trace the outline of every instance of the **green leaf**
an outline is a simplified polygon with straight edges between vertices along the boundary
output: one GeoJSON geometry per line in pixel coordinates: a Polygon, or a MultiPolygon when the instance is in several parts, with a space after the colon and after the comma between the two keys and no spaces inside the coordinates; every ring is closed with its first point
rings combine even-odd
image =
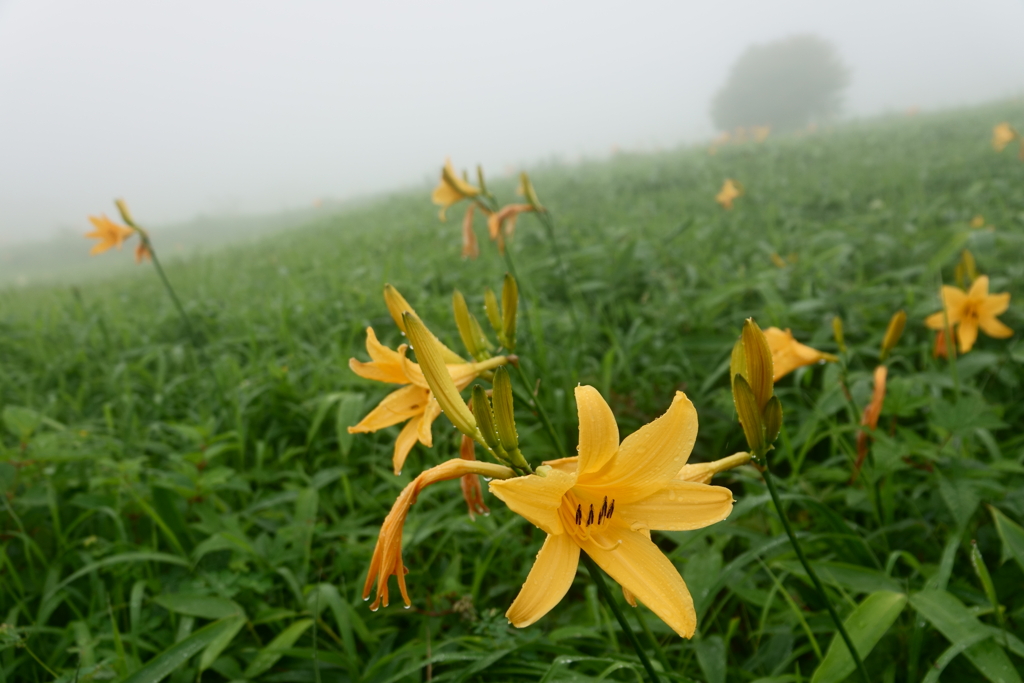
{"type": "Polygon", "coordinates": [[[36,411],[24,407],[7,405],[4,409],[2,415],[2,419],[5,425],[11,433],[18,437],[21,442],[27,442],[42,422],[43,416],[36,411]]]}
{"type": "Polygon", "coordinates": [[[963,653],[986,678],[994,683],[1021,683],[1021,679],[1003,649],[992,638],[981,639],[980,634],[991,633],[957,598],[945,591],[933,590],[925,590],[910,596],[911,605],[955,646],[964,645],[973,640],[974,644],[964,648],[963,653]]]}
{"type": "Polygon", "coordinates": [[[207,645],[200,658],[198,667],[200,672],[209,668],[213,663],[227,647],[245,625],[247,620],[243,614],[229,619],[226,623],[227,625],[222,632],[207,645]]]}
{"type": "MultiPolygon", "coordinates": [[[[844,624],[848,633],[862,660],[867,657],[878,642],[895,621],[907,603],[907,598],[905,594],[886,591],[878,591],[867,596],[845,620],[844,624]]],[[[812,676],[812,683],[838,683],[855,671],[855,664],[848,648],[838,632],[834,637],[824,658],[812,676]]]]}
{"type": "Polygon", "coordinates": [[[207,619],[219,619],[245,615],[243,608],[232,600],[211,596],[176,594],[164,594],[155,598],[154,602],[168,610],[180,614],[207,619]]]}
{"type": "Polygon", "coordinates": [[[1003,558],[1012,556],[1024,571],[1024,529],[1010,519],[994,506],[989,506],[989,510],[994,520],[999,535],[1003,543],[1003,558]]]}
{"type": "Polygon", "coordinates": [[[218,638],[226,630],[232,626],[232,622],[219,621],[208,625],[174,645],[152,659],[122,683],[157,683],[184,664],[193,656],[218,638]]]}
{"type": "Polygon", "coordinates": [[[727,663],[725,645],[721,635],[715,635],[692,642],[700,668],[709,683],[726,683],[727,663]]]}
{"type": "Polygon", "coordinates": [[[272,640],[269,644],[259,651],[244,672],[244,677],[251,679],[269,670],[283,655],[283,651],[290,649],[298,639],[313,623],[313,619],[304,619],[293,623],[272,640]]]}

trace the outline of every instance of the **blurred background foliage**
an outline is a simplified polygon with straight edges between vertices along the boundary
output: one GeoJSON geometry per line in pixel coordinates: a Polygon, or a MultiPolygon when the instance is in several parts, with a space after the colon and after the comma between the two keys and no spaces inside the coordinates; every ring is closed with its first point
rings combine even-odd
{"type": "MultiPolygon", "coordinates": [[[[417,472],[457,454],[456,432],[442,419],[434,427],[435,448],[415,447],[401,477],[389,471],[395,430],[355,438],[345,431],[388,391],[349,372],[348,357],[361,357],[367,324],[390,346],[402,342],[382,302],[383,283],[396,284],[446,344],[459,348],[449,306],[452,288],[460,288],[479,318],[484,287],[499,288],[505,267],[488,241],[478,261],[461,261],[459,220],[439,223],[427,192],[399,194],[313,220],[305,227],[214,254],[170,261],[167,269],[203,339],[197,351],[148,267],[111,278],[0,292],[0,681],[307,681],[638,680],[641,670],[618,627],[583,573],[560,605],[535,626],[516,631],[504,618],[544,535],[485,493],[493,514],[470,521],[455,481],[425,490],[409,518],[404,543],[414,609],[367,610],[360,591],[378,528],[398,492],[417,472]]],[[[677,389],[688,392],[702,425],[692,462],[712,460],[744,448],[728,385],[729,352],[745,317],[792,330],[800,341],[833,353],[832,316],[843,316],[849,350],[849,390],[856,409],[867,403],[881,339],[893,311],[908,311],[907,331],[890,359],[889,390],[868,468],[849,484],[857,424],[843,397],[837,365],[802,369],[777,384],[786,420],[773,460],[790,517],[842,615],[879,594],[894,615],[865,662],[877,681],[1019,680],[1024,656],[1024,409],[1019,400],[1023,378],[1024,163],[989,148],[991,125],[1004,119],[1024,129],[1019,101],[967,110],[856,123],[813,134],[724,147],[713,155],[696,148],[531,171],[535,186],[554,216],[568,287],[535,218],[523,215],[511,246],[522,280],[521,354],[538,392],[570,449],[577,443],[573,386],[592,383],[611,402],[624,436],[663,412],[677,389]],[[1004,321],[1019,333],[1007,341],[983,338],[955,367],[932,357],[933,333],[922,327],[966,247],[996,290],[1014,295],[1004,321]],[[712,198],[726,176],[741,181],[746,192],[727,213],[712,198]]],[[[682,572],[698,606],[698,636],[685,642],[639,607],[670,681],[807,681],[831,645],[834,629],[788,544],[758,471],[746,466],[715,481],[732,488],[737,502],[730,520],[699,531],[655,534],[655,539],[682,572]]],[[[537,420],[518,406],[521,448],[534,463],[553,455],[537,420]]],[[[514,181],[495,179],[492,190],[511,198],[514,181]]]]}

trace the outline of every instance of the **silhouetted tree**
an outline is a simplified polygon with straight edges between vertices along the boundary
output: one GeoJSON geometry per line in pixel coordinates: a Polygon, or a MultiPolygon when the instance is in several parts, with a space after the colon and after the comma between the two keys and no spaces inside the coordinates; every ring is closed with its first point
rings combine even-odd
{"type": "Polygon", "coordinates": [[[812,35],[799,35],[761,45],[751,45],[734,64],[726,82],[713,99],[711,111],[713,121],[719,129],[728,130],[741,126],[771,125],[774,130],[786,131],[804,127],[809,123],[828,119],[840,110],[842,90],[849,84],[849,72],[830,42],[812,35]]]}

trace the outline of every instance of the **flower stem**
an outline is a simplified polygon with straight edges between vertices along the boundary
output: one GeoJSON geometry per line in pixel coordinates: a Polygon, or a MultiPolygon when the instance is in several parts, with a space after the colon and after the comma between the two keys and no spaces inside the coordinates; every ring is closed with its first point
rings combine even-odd
{"type": "Polygon", "coordinates": [[[194,328],[189,317],[183,307],[174,289],[170,283],[150,242],[147,237],[146,245],[155,269],[165,289],[169,295],[181,318],[194,347],[198,352],[199,348],[199,341],[194,328]]]}
{"type": "Polygon", "coordinates": [[[580,556],[587,568],[597,587],[600,594],[613,613],[628,638],[630,643],[648,674],[651,683],[660,683],[660,679],[653,667],[651,662],[641,645],[636,635],[628,623],[620,607],[612,595],[603,577],[603,573],[591,557],[583,551],[580,556]]]}
{"type": "Polygon", "coordinates": [[[832,605],[819,579],[807,559],[789,523],[784,511],[766,458],[763,476],[784,528],[801,564],[814,585],[815,589],[826,605],[828,611],[838,631],[846,645],[859,671],[864,683],[871,683],[871,680],[857,651],[841,620],[832,605]]]}
{"type": "Polygon", "coordinates": [[[156,271],[164,287],[172,301],[185,327],[195,352],[206,366],[217,387],[222,399],[226,399],[226,395],[218,377],[202,348],[199,339],[188,315],[163,269],[156,252],[146,232],[139,228],[135,227],[144,243],[156,271]]]}

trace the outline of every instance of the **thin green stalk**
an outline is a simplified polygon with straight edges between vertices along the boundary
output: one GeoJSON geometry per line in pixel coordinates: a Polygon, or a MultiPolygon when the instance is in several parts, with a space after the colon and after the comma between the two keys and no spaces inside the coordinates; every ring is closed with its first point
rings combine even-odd
{"type": "MultiPolygon", "coordinates": [[[[549,434],[552,442],[558,452],[560,458],[567,457],[565,449],[547,413],[542,404],[536,396],[528,392],[533,406],[549,434]]],[[[530,383],[528,379],[520,365],[517,363],[513,364],[517,371],[521,380],[529,392],[530,383]]]]}
{"type": "Polygon", "coordinates": [[[837,629],[844,641],[865,683],[871,683],[871,680],[857,651],[841,620],[832,605],[825,591],[823,586],[806,557],[789,523],[785,513],[766,459],[763,475],[773,501],[791,544],[795,551],[801,564],[813,583],[816,591],[825,603],[829,613],[837,629]]]}
{"type": "Polygon", "coordinates": [[[653,667],[646,653],[641,646],[636,635],[630,626],[604,580],[602,572],[595,562],[583,551],[580,556],[587,568],[597,587],[600,594],[613,613],[629,640],[631,645],[647,672],[652,683],[660,683],[660,679],[653,667]]]}
{"type": "Polygon", "coordinates": [[[195,349],[199,351],[199,341],[194,328],[189,317],[183,307],[174,289],[170,283],[148,238],[145,238],[146,246],[148,250],[153,264],[164,287],[176,308],[195,349]]]}
{"type": "Polygon", "coordinates": [[[202,348],[197,334],[193,325],[174,289],[166,275],[146,231],[133,225],[138,232],[148,252],[155,269],[164,287],[176,308],[188,334],[195,352],[206,366],[222,398],[226,401],[226,395],[218,377],[202,348]]]}

